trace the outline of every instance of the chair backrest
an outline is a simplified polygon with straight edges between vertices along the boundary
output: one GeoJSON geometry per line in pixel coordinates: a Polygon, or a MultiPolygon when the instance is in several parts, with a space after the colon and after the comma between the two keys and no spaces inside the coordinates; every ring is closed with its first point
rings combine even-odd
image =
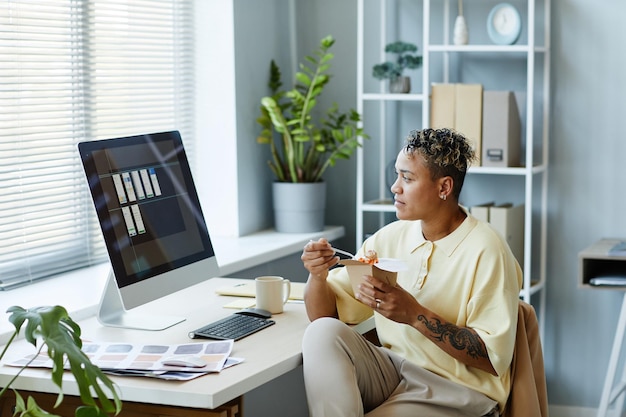
{"type": "Polygon", "coordinates": [[[502,417],[548,417],[548,405],[546,381],[542,349],[539,331],[539,325],[533,306],[520,299],[519,306],[515,348],[511,368],[511,391],[502,417]]]}

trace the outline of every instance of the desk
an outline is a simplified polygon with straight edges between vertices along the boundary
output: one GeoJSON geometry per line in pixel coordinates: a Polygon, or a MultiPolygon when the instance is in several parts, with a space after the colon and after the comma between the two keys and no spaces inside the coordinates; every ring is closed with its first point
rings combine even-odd
{"type": "MultiPolygon", "coordinates": [[[[209,374],[191,381],[179,382],[133,377],[110,377],[119,387],[122,401],[150,405],[159,405],[205,409],[214,409],[238,398],[245,393],[301,365],[301,340],[309,321],[302,303],[287,303],[283,313],[272,316],[276,324],[257,333],[235,342],[232,356],[243,357],[245,361],[218,374],[209,374]]],[[[214,278],[138,308],[144,313],[157,312],[164,314],[181,315],[187,317],[186,321],[165,330],[155,332],[103,327],[93,317],[79,322],[85,340],[117,342],[122,341],[145,343],[149,342],[174,344],[195,342],[187,337],[188,332],[234,312],[234,310],[221,307],[235,298],[218,296],[215,292],[215,288],[247,281],[233,278],[214,278]]],[[[50,380],[50,371],[28,368],[12,386],[18,390],[54,393],[58,390],[50,380]]],[[[78,395],[78,390],[71,373],[66,373],[63,382],[64,392],[68,395],[78,395]]],[[[6,383],[19,369],[3,366],[0,369],[0,386],[6,383]]],[[[17,345],[29,350],[25,341],[21,340],[8,351],[7,356],[18,357],[25,351],[16,352],[17,345]]]]}
{"type": "Polygon", "coordinates": [[[621,355],[626,327],[626,287],[594,286],[589,285],[589,279],[606,276],[621,276],[626,277],[626,256],[618,255],[609,255],[609,250],[621,240],[619,239],[602,239],[579,253],[579,285],[584,288],[605,289],[619,290],[623,292],[623,299],[608,366],[597,415],[599,417],[606,417],[609,413],[609,405],[615,403],[614,412],[616,416],[620,416],[623,408],[626,395],[626,364],[623,365],[622,377],[619,383],[615,384],[615,378],[617,373],[619,360],[621,355]]]}

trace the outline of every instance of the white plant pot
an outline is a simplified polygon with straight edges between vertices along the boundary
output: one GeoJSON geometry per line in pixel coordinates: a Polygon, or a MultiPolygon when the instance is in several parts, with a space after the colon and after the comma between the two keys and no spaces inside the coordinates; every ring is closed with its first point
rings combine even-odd
{"type": "Polygon", "coordinates": [[[324,216],[326,197],[326,185],[324,182],[310,183],[299,183],[273,182],[273,197],[275,228],[277,232],[286,233],[303,233],[318,232],[324,230],[324,216]]]}

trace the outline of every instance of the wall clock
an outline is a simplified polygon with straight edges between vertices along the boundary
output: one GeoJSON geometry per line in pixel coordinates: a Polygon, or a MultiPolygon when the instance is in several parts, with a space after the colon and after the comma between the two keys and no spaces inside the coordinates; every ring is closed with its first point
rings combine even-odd
{"type": "Polygon", "coordinates": [[[506,3],[500,3],[493,7],[488,16],[487,23],[487,29],[489,37],[494,43],[502,45],[509,45],[515,43],[519,38],[521,31],[521,17],[519,12],[513,5],[506,3]]]}

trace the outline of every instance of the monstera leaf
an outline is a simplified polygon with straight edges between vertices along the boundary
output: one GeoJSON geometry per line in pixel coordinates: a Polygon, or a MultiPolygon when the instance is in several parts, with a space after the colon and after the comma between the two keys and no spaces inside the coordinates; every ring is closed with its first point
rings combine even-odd
{"type": "MultiPolygon", "coordinates": [[[[75,412],[75,417],[102,417],[112,414],[118,414],[121,410],[122,404],[114,384],[97,366],[93,365],[89,359],[82,350],[81,329],[69,316],[65,308],[59,306],[25,309],[18,306],[12,306],[7,311],[10,315],[9,320],[15,327],[15,331],[0,355],[0,359],[4,356],[8,348],[18,335],[21,329],[24,328],[24,336],[27,341],[38,349],[38,353],[47,347],[47,353],[53,363],[51,378],[54,384],[59,387],[59,393],[55,407],[63,402],[63,374],[68,369],[73,375],[79,388],[80,396],[84,406],[78,407],[75,412]]],[[[55,416],[40,408],[31,396],[25,402],[21,395],[16,391],[16,406],[15,415],[36,417],[43,416],[55,416]]],[[[7,391],[25,368],[25,365],[0,393],[0,398],[7,391]]]]}

